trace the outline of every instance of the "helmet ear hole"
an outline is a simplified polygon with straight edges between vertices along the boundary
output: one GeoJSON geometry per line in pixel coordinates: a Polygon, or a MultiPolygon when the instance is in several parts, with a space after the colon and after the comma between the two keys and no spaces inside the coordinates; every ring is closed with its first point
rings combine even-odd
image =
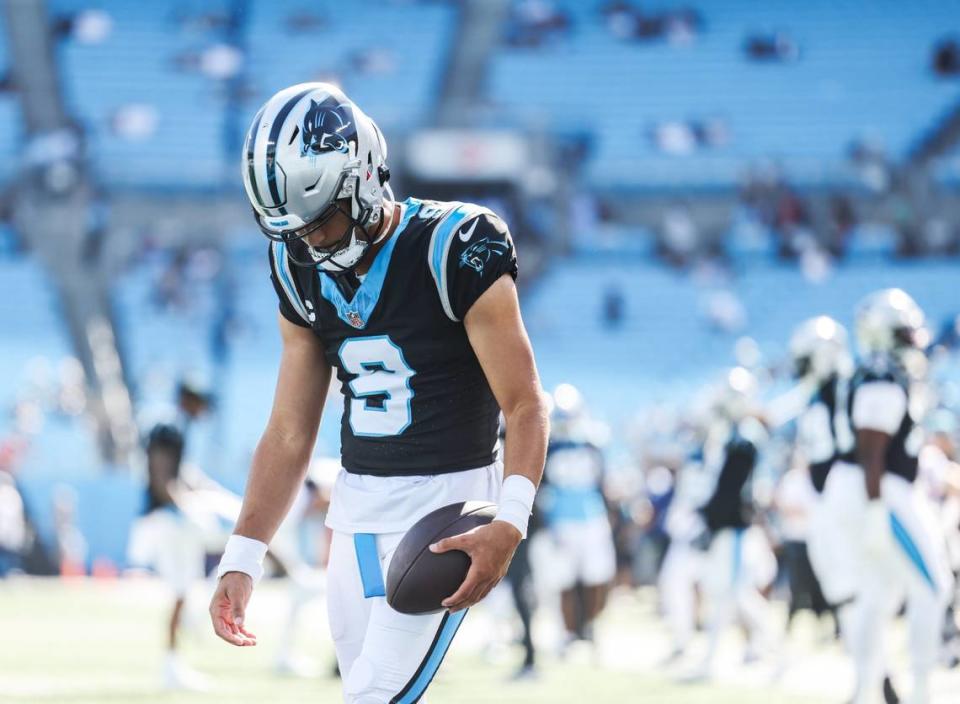
{"type": "Polygon", "coordinates": [[[381,186],[389,181],[391,175],[388,167],[384,165],[378,166],[378,175],[381,186]]]}

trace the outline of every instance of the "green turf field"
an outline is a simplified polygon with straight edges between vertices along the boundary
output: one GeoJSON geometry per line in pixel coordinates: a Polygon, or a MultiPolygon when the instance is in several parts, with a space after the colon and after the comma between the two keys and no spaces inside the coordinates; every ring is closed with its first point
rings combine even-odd
{"type": "MultiPolygon", "coordinates": [[[[162,691],[160,684],[164,611],[169,597],[160,584],[147,578],[107,582],[19,579],[0,584],[0,701],[5,702],[234,702],[340,702],[339,681],[329,676],[307,679],[280,678],[270,671],[285,603],[284,585],[266,582],[256,593],[247,621],[261,641],[256,648],[236,649],[217,640],[206,625],[205,589],[197,589],[183,646],[184,658],[208,677],[213,689],[207,693],[179,693],[162,691]]],[[[812,652],[808,664],[773,687],[769,665],[754,666],[753,671],[739,666],[739,643],[732,640],[724,661],[731,674],[710,685],[677,684],[676,673],[656,666],[666,649],[663,628],[653,616],[650,600],[623,593],[615,598],[599,630],[604,640],[599,657],[581,652],[563,662],[545,653],[538,681],[510,684],[506,680],[520,654],[509,647],[490,648],[491,635],[503,627],[488,608],[475,609],[468,617],[426,699],[433,704],[531,704],[565,702],[649,702],[679,704],[746,704],[842,702],[842,685],[811,681],[810,671],[819,673],[819,679],[835,677],[838,655],[812,652]],[[836,691],[835,697],[815,694],[836,691]]],[[[327,668],[333,659],[322,601],[310,605],[304,612],[297,650],[327,668]]]]}

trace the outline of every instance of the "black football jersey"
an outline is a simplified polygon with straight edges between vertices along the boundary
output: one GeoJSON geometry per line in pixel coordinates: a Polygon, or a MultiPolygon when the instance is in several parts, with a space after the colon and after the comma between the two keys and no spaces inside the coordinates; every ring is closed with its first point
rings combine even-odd
{"type": "Polygon", "coordinates": [[[918,471],[918,456],[923,440],[923,432],[911,413],[909,400],[911,392],[909,380],[904,372],[897,366],[878,357],[859,367],[853,377],[848,403],[848,414],[851,420],[851,426],[855,437],[856,429],[852,424],[854,402],[857,393],[863,386],[873,383],[894,383],[902,388],[908,400],[907,409],[897,430],[889,442],[885,457],[885,471],[902,477],[911,483],[916,479],[918,471]]]}
{"type": "Polygon", "coordinates": [[[499,408],[468,339],[462,320],[472,305],[501,275],[518,275],[514,245],[505,223],[488,209],[467,203],[426,201],[410,198],[403,202],[401,220],[362,279],[353,274],[332,275],[317,269],[295,266],[289,261],[286,248],[304,244],[270,244],[271,277],[279,298],[281,314],[292,323],[311,328],[324,344],[327,361],[335,368],[344,397],[341,436],[342,464],[347,471],[381,476],[435,474],[483,467],[497,460],[499,408]]]}
{"type": "Polygon", "coordinates": [[[849,391],[849,380],[834,374],[821,384],[811,399],[809,405],[799,419],[798,442],[808,460],[811,481],[816,491],[821,494],[824,489],[829,471],[836,461],[855,462],[854,449],[854,441],[847,418],[847,409],[846,398],[849,391]]]}
{"type": "Polygon", "coordinates": [[[709,529],[714,532],[727,528],[742,529],[748,527],[753,520],[754,508],[752,497],[751,477],[758,458],[758,450],[756,444],[742,433],[738,428],[734,428],[724,448],[724,459],[711,497],[700,510],[709,529]]]}

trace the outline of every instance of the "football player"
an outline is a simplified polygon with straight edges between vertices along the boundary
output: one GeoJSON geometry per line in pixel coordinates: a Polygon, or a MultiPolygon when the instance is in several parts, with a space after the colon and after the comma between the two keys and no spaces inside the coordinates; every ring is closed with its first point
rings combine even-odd
{"type": "Polygon", "coordinates": [[[745,660],[749,661],[759,657],[766,634],[767,604],[760,591],[772,581],[775,570],[774,559],[767,539],[759,527],[753,524],[755,509],[752,493],[752,478],[761,446],[766,440],[766,431],[756,416],[757,381],[753,374],[743,367],[736,367],[728,373],[718,393],[715,420],[709,432],[704,453],[705,466],[717,477],[712,494],[700,510],[710,534],[710,542],[703,566],[703,586],[709,605],[708,650],[694,677],[701,678],[710,677],[722,632],[738,617],[747,630],[749,639],[745,660]]]}
{"type": "Polygon", "coordinates": [[[333,531],[328,570],[328,617],[342,676],[345,701],[355,704],[418,701],[434,676],[466,612],[499,582],[525,532],[545,456],[548,419],[533,356],[520,314],[515,284],[517,265],[513,241],[504,222],[489,210],[466,203],[392,199],[385,139],[374,122],[333,85],[310,82],[278,92],[256,113],[243,146],[242,178],[259,227],[268,238],[271,275],[278,297],[283,350],[272,413],[253,459],[242,511],[219,568],[220,579],[210,607],[215,632],[229,643],[243,647],[257,642],[244,623],[245,608],[262,571],[261,560],[307,469],[332,371],[336,370],[344,398],[341,435],[342,470],[336,479],[326,523],[333,531]],[[383,576],[405,531],[422,516],[447,504],[466,500],[495,500],[500,507],[493,523],[431,545],[433,551],[462,550],[473,561],[463,585],[445,600],[443,613],[405,616],[386,604],[383,576]],[[502,465],[497,441],[499,409],[507,422],[502,465]]]}
{"type": "Polygon", "coordinates": [[[148,480],[146,490],[146,504],[143,515],[133,526],[128,548],[131,564],[150,565],[170,588],[174,597],[168,623],[166,650],[163,666],[163,685],[169,689],[205,690],[208,686],[206,679],[187,666],[179,657],[178,643],[185,608],[191,587],[204,578],[205,539],[203,527],[195,521],[193,516],[181,508],[182,498],[187,490],[181,478],[181,471],[185,439],[179,428],[168,424],[159,424],[150,431],[146,445],[148,480]]]}
{"type": "Polygon", "coordinates": [[[924,313],[911,297],[900,289],[884,289],[867,296],[856,308],[856,334],[861,360],[852,380],[848,404],[857,462],[863,470],[859,501],[849,501],[845,513],[857,522],[860,533],[861,583],[857,595],[853,647],[858,683],[857,704],[881,702],[883,676],[883,633],[902,595],[906,593],[913,675],[911,702],[927,703],[929,674],[937,660],[941,626],[953,580],[947,565],[944,542],[928,503],[914,485],[918,467],[918,453],[923,443],[922,419],[930,400],[924,383],[927,362],[924,351],[929,339],[924,313]]]}
{"type": "Polygon", "coordinates": [[[795,380],[806,390],[807,403],[797,419],[797,447],[807,462],[810,480],[818,496],[813,504],[808,527],[807,548],[809,559],[826,600],[836,612],[844,642],[848,642],[852,626],[850,616],[857,586],[855,551],[855,534],[846,529],[850,524],[844,518],[848,487],[863,482],[853,462],[853,438],[847,419],[847,395],[853,364],[845,328],[828,316],[819,316],[803,322],[794,331],[789,346],[795,380]]]}
{"type": "Polygon", "coordinates": [[[605,466],[603,452],[591,436],[589,421],[581,394],[571,384],[560,384],[554,392],[550,442],[548,447],[543,486],[538,503],[555,547],[555,586],[560,591],[560,604],[565,630],[564,649],[578,639],[593,641],[593,623],[604,608],[608,590],[616,571],[615,549],[603,488],[605,466]],[[578,583],[582,589],[582,605],[578,597],[578,583]]]}

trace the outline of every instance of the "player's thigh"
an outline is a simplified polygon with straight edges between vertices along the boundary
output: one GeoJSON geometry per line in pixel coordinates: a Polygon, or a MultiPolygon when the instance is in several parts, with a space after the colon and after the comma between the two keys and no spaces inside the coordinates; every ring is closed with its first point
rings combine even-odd
{"type": "Polygon", "coordinates": [[[923,597],[931,596],[935,601],[944,602],[953,588],[953,576],[949,568],[944,537],[937,524],[933,506],[919,494],[915,487],[898,477],[888,475],[883,482],[883,498],[891,514],[891,525],[896,549],[897,571],[904,577],[904,588],[923,597]]]}
{"type": "Polygon", "coordinates": [[[580,524],[573,522],[563,522],[550,529],[548,538],[550,542],[543,546],[542,562],[545,569],[544,580],[553,591],[563,591],[573,588],[581,572],[582,547],[581,543],[580,524]]]}
{"type": "MultiPolygon", "coordinates": [[[[349,704],[364,704],[375,702],[396,702],[403,704],[420,700],[439,668],[467,611],[417,615],[403,614],[392,609],[383,597],[369,598],[370,612],[361,652],[344,681],[344,694],[349,704]]],[[[383,572],[388,573],[389,565],[402,534],[377,535],[377,541],[383,572]]]]}
{"type": "Polygon", "coordinates": [[[713,598],[733,591],[739,571],[742,565],[742,545],[736,531],[732,529],[721,529],[714,533],[703,561],[702,585],[705,591],[713,598]]]}
{"type": "Polygon", "coordinates": [[[331,635],[334,643],[341,672],[345,677],[362,650],[370,615],[370,600],[365,598],[352,535],[334,531],[331,541],[327,572],[327,601],[328,621],[331,635]]]}
{"type": "Polygon", "coordinates": [[[579,558],[580,574],[583,583],[588,586],[597,586],[611,582],[615,576],[616,566],[616,558],[612,532],[608,522],[605,517],[590,522],[584,526],[579,558]]]}

